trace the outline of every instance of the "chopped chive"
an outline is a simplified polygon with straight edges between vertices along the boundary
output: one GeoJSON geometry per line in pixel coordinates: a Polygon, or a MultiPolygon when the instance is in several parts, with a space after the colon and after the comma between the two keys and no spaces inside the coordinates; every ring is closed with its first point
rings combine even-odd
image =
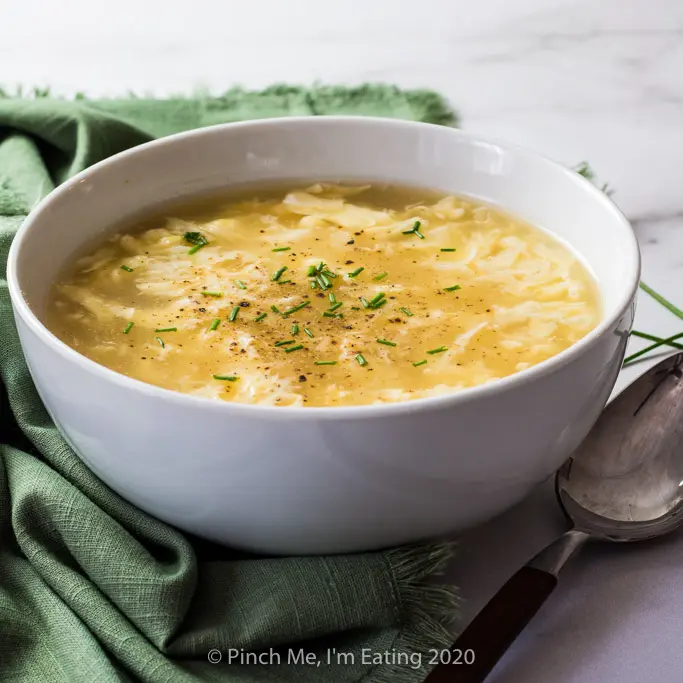
{"type": "Polygon", "coordinates": [[[327,290],[329,287],[329,280],[323,279],[324,275],[323,277],[320,273],[316,277],[316,281],[321,290],[327,290]]]}
{"type": "Polygon", "coordinates": [[[240,308],[239,306],[234,306],[230,314],[229,319],[230,322],[234,322],[239,314],[240,308]]]}
{"type": "Polygon", "coordinates": [[[434,349],[429,350],[425,353],[432,355],[447,351],[447,347],[446,346],[442,346],[434,349]]]}
{"type": "Polygon", "coordinates": [[[336,298],[334,293],[330,293],[328,296],[328,298],[331,304],[337,303],[336,302],[336,298]]]}
{"type": "Polygon", "coordinates": [[[316,267],[312,265],[308,267],[307,274],[308,277],[313,277],[316,273],[316,267]]]}
{"type": "Polygon", "coordinates": [[[443,252],[454,252],[457,250],[454,248],[441,248],[440,251],[443,252]]]}
{"type": "Polygon", "coordinates": [[[357,306],[353,306],[352,305],[351,310],[357,311],[362,309],[361,308],[357,306]]]}
{"type": "Polygon", "coordinates": [[[274,305],[271,305],[271,310],[275,313],[280,314],[280,312],[278,308],[274,305]]]}
{"type": "Polygon", "coordinates": [[[384,339],[377,338],[376,341],[381,344],[393,347],[396,347],[397,345],[396,343],[388,340],[384,339]]]}
{"type": "Polygon", "coordinates": [[[283,315],[286,316],[290,315],[310,305],[310,300],[307,300],[300,304],[284,311],[283,315]]]}
{"type": "Polygon", "coordinates": [[[184,232],[184,239],[188,242],[195,245],[200,244],[206,244],[207,242],[206,238],[199,232],[184,232]]]}
{"type": "Polygon", "coordinates": [[[320,262],[316,267],[315,269],[317,273],[319,273],[323,271],[325,269],[326,265],[324,262],[320,262]]]}
{"type": "Polygon", "coordinates": [[[172,332],[176,332],[178,328],[176,327],[168,327],[166,328],[159,328],[155,329],[155,332],[160,333],[172,332]]]}
{"type": "Polygon", "coordinates": [[[360,366],[364,366],[368,364],[367,360],[365,359],[363,355],[359,353],[355,356],[355,360],[357,361],[360,366]]]}
{"type": "Polygon", "coordinates": [[[422,360],[417,362],[412,363],[414,367],[418,367],[422,365],[427,364],[428,361],[425,359],[422,360]]]}
{"type": "Polygon", "coordinates": [[[461,286],[459,285],[455,285],[450,287],[445,288],[444,292],[445,291],[449,292],[454,291],[461,289],[461,286]]]}
{"type": "Polygon", "coordinates": [[[235,282],[239,289],[246,290],[247,288],[245,284],[245,283],[240,280],[236,280],[235,282]]]}
{"type": "Polygon", "coordinates": [[[274,345],[276,347],[287,346],[287,345],[295,343],[294,339],[290,340],[288,340],[276,342],[274,345]]]}
{"type": "Polygon", "coordinates": [[[304,348],[304,346],[300,344],[298,345],[289,347],[284,349],[286,354],[287,353],[288,353],[296,351],[304,348]]]}
{"type": "Polygon", "coordinates": [[[215,331],[218,327],[220,324],[220,318],[215,318],[212,322],[209,328],[210,331],[215,331]]]}
{"type": "Polygon", "coordinates": [[[388,272],[385,271],[373,277],[373,280],[376,281],[380,281],[384,279],[388,276],[388,272]]]}
{"type": "Polygon", "coordinates": [[[288,279],[286,280],[279,280],[278,279],[277,284],[282,285],[287,284],[291,282],[292,281],[288,279]]]}
{"type": "Polygon", "coordinates": [[[298,335],[299,331],[299,327],[297,324],[293,324],[291,328],[291,334],[295,336],[298,335]]]}
{"type": "Polygon", "coordinates": [[[411,318],[414,314],[404,307],[401,307],[400,310],[401,311],[407,316],[411,318]]]}
{"type": "Polygon", "coordinates": [[[200,249],[208,244],[208,240],[202,235],[198,232],[187,232],[184,234],[184,238],[188,243],[195,245],[187,253],[191,255],[195,253],[200,249]]]}
{"type": "Polygon", "coordinates": [[[123,331],[123,334],[128,334],[132,328],[134,324],[134,322],[129,322],[125,327],[123,331]]]}
{"type": "Polygon", "coordinates": [[[364,272],[364,267],[360,267],[356,269],[348,274],[349,277],[354,278],[359,275],[363,270],[364,272]]]}
{"type": "Polygon", "coordinates": [[[224,295],[220,292],[206,291],[202,291],[201,294],[205,296],[207,296],[219,298],[223,296],[224,295]]]}
{"type": "Polygon", "coordinates": [[[233,382],[238,380],[238,376],[222,375],[218,375],[214,374],[212,379],[223,381],[228,381],[233,382]]]}
{"type": "Polygon", "coordinates": [[[318,276],[319,283],[321,281],[325,284],[326,288],[328,288],[332,285],[325,273],[320,273],[318,276]]]}
{"type": "Polygon", "coordinates": [[[380,308],[386,304],[387,304],[387,300],[386,299],[382,299],[377,303],[372,306],[373,309],[376,309],[380,308]]]}
{"type": "Polygon", "coordinates": [[[330,311],[326,311],[322,313],[323,317],[336,318],[343,318],[343,314],[339,313],[335,313],[330,311]]]}
{"type": "Polygon", "coordinates": [[[320,366],[329,366],[336,365],[338,361],[315,361],[314,364],[320,366]]]}
{"type": "Polygon", "coordinates": [[[421,227],[421,222],[418,220],[416,220],[411,229],[406,231],[402,231],[402,233],[407,235],[414,234],[421,239],[424,239],[424,235],[420,232],[419,228],[421,227]]]}
{"type": "Polygon", "coordinates": [[[304,327],[304,333],[311,338],[315,337],[314,336],[313,334],[308,328],[304,327]]]}
{"type": "Polygon", "coordinates": [[[313,279],[310,283],[311,289],[315,289],[318,287],[318,283],[314,280],[313,279]]]}
{"type": "Polygon", "coordinates": [[[365,298],[361,297],[359,297],[361,303],[363,307],[367,309],[368,308],[370,307],[369,303],[365,298]]]}
{"type": "Polygon", "coordinates": [[[120,268],[121,269],[127,272],[133,272],[134,269],[126,265],[121,265],[120,268]]]}
{"type": "Polygon", "coordinates": [[[282,252],[287,251],[291,249],[291,247],[287,246],[285,247],[280,247],[274,248],[273,247],[272,252],[282,252]]]}
{"type": "Polygon", "coordinates": [[[343,306],[343,302],[335,302],[329,309],[329,311],[332,312],[336,311],[339,308],[343,306]]]}
{"type": "Polygon", "coordinates": [[[321,274],[325,275],[326,277],[337,278],[337,274],[327,269],[324,269],[321,274]]]}
{"type": "Polygon", "coordinates": [[[371,299],[369,303],[369,307],[375,307],[385,296],[384,292],[381,292],[371,299]]]}
{"type": "Polygon", "coordinates": [[[267,315],[267,313],[263,312],[254,319],[255,322],[259,322],[263,320],[267,315]]]}
{"type": "Polygon", "coordinates": [[[162,347],[160,348],[165,348],[165,345],[163,341],[160,337],[156,336],[155,339],[159,344],[162,347]]]}
{"type": "Polygon", "coordinates": [[[279,280],[283,273],[287,270],[287,266],[283,266],[277,270],[273,275],[271,279],[274,282],[279,280]]]}

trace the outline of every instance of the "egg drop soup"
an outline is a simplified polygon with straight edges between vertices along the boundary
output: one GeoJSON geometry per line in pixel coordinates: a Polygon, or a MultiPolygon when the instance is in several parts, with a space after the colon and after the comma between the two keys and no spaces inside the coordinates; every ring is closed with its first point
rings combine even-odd
{"type": "Polygon", "coordinates": [[[127,225],[72,263],[54,286],[47,319],[48,328],[70,347],[105,367],[144,382],[191,395],[250,404],[282,406],[344,406],[395,402],[447,394],[502,378],[545,361],[576,343],[598,324],[601,315],[598,291],[591,275],[571,250],[557,239],[503,211],[467,198],[387,184],[351,185],[315,184],[293,188],[271,187],[172,206],[127,225]]]}

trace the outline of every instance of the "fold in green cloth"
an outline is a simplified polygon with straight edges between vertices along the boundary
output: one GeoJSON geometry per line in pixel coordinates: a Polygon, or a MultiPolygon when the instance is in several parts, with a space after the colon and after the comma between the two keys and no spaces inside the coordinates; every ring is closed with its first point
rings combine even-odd
{"type": "Polygon", "coordinates": [[[290,115],[365,114],[453,124],[455,117],[438,95],[423,91],[404,92],[389,86],[305,89],[281,86],[257,93],[234,90],[219,98],[154,100],[70,101],[0,98],[0,375],[2,379],[0,431],[0,682],[92,683],[139,681],[146,683],[293,681],[324,683],[423,681],[429,668],[430,651],[450,645],[449,625],[456,607],[453,591],[430,580],[450,555],[448,545],[421,545],[349,556],[270,558],[248,556],[187,537],[129,505],[97,479],[65,443],[39,400],[22,355],[14,325],[4,272],[11,239],[32,206],[63,180],[103,158],[159,136],[221,122],[290,115]]]}

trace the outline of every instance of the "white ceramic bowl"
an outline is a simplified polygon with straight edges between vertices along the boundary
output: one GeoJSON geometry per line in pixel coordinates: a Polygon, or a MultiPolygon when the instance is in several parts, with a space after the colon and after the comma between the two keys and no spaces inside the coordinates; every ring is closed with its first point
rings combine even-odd
{"type": "Polygon", "coordinates": [[[38,391],[63,435],[84,461],[108,485],[140,508],[182,529],[238,547],[277,554],[339,552],[376,548],[464,530],[512,506],[562,464],[591,428],[607,400],[619,371],[633,318],[640,257],[631,227],[613,203],[582,177],[538,155],[439,126],[369,118],[327,117],[266,120],[218,126],[161,139],[107,159],[66,182],[36,207],[13,242],[8,265],[9,286],[22,345],[38,391]],[[583,340],[554,358],[508,378],[447,396],[379,406],[317,408],[265,407],[234,404],[187,396],[135,381],[98,365],[60,342],[43,326],[47,294],[58,272],[77,249],[136,212],[167,200],[236,184],[271,180],[386,180],[469,195],[496,204],[559,236],[584,259],[599,283],[604,309],[604,321],[583,340]]]}

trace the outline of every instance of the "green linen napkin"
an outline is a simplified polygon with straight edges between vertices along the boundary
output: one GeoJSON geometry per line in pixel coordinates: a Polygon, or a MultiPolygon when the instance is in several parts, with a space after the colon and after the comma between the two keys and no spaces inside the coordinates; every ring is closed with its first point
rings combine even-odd
{"type": "Polygon", "coordinates": [[[134,99],[98,101],[0,97],[0,378],[0,622],[0,682],[92,683],[139,681],[144,683],[227,682],[418,682],[426,677],[429,650],[449,645],[448,625],[456,607],[453,591],[430,580],[449,557],[447,545],[422,545],[347,556],[271,558],[249,556],[186,537],[128,504],[96,478],[65,443],[39,400],[22,355],[12,316],[5,276],[6,259],[13,235],[32,206],[63,180],[103,158],[159,136],[222,122],[289,115],[366,114],[452,124],[455,117],[438,95],[423,91],[406,92],[385,86],[299,88],[280,86],[256,93],[234,90],[219,98],[134,99]],[[246,652],[263,653],[259,665],[247,660],[246,652]],[[305,653],[308,663],[296,661],[305,653]]]}

